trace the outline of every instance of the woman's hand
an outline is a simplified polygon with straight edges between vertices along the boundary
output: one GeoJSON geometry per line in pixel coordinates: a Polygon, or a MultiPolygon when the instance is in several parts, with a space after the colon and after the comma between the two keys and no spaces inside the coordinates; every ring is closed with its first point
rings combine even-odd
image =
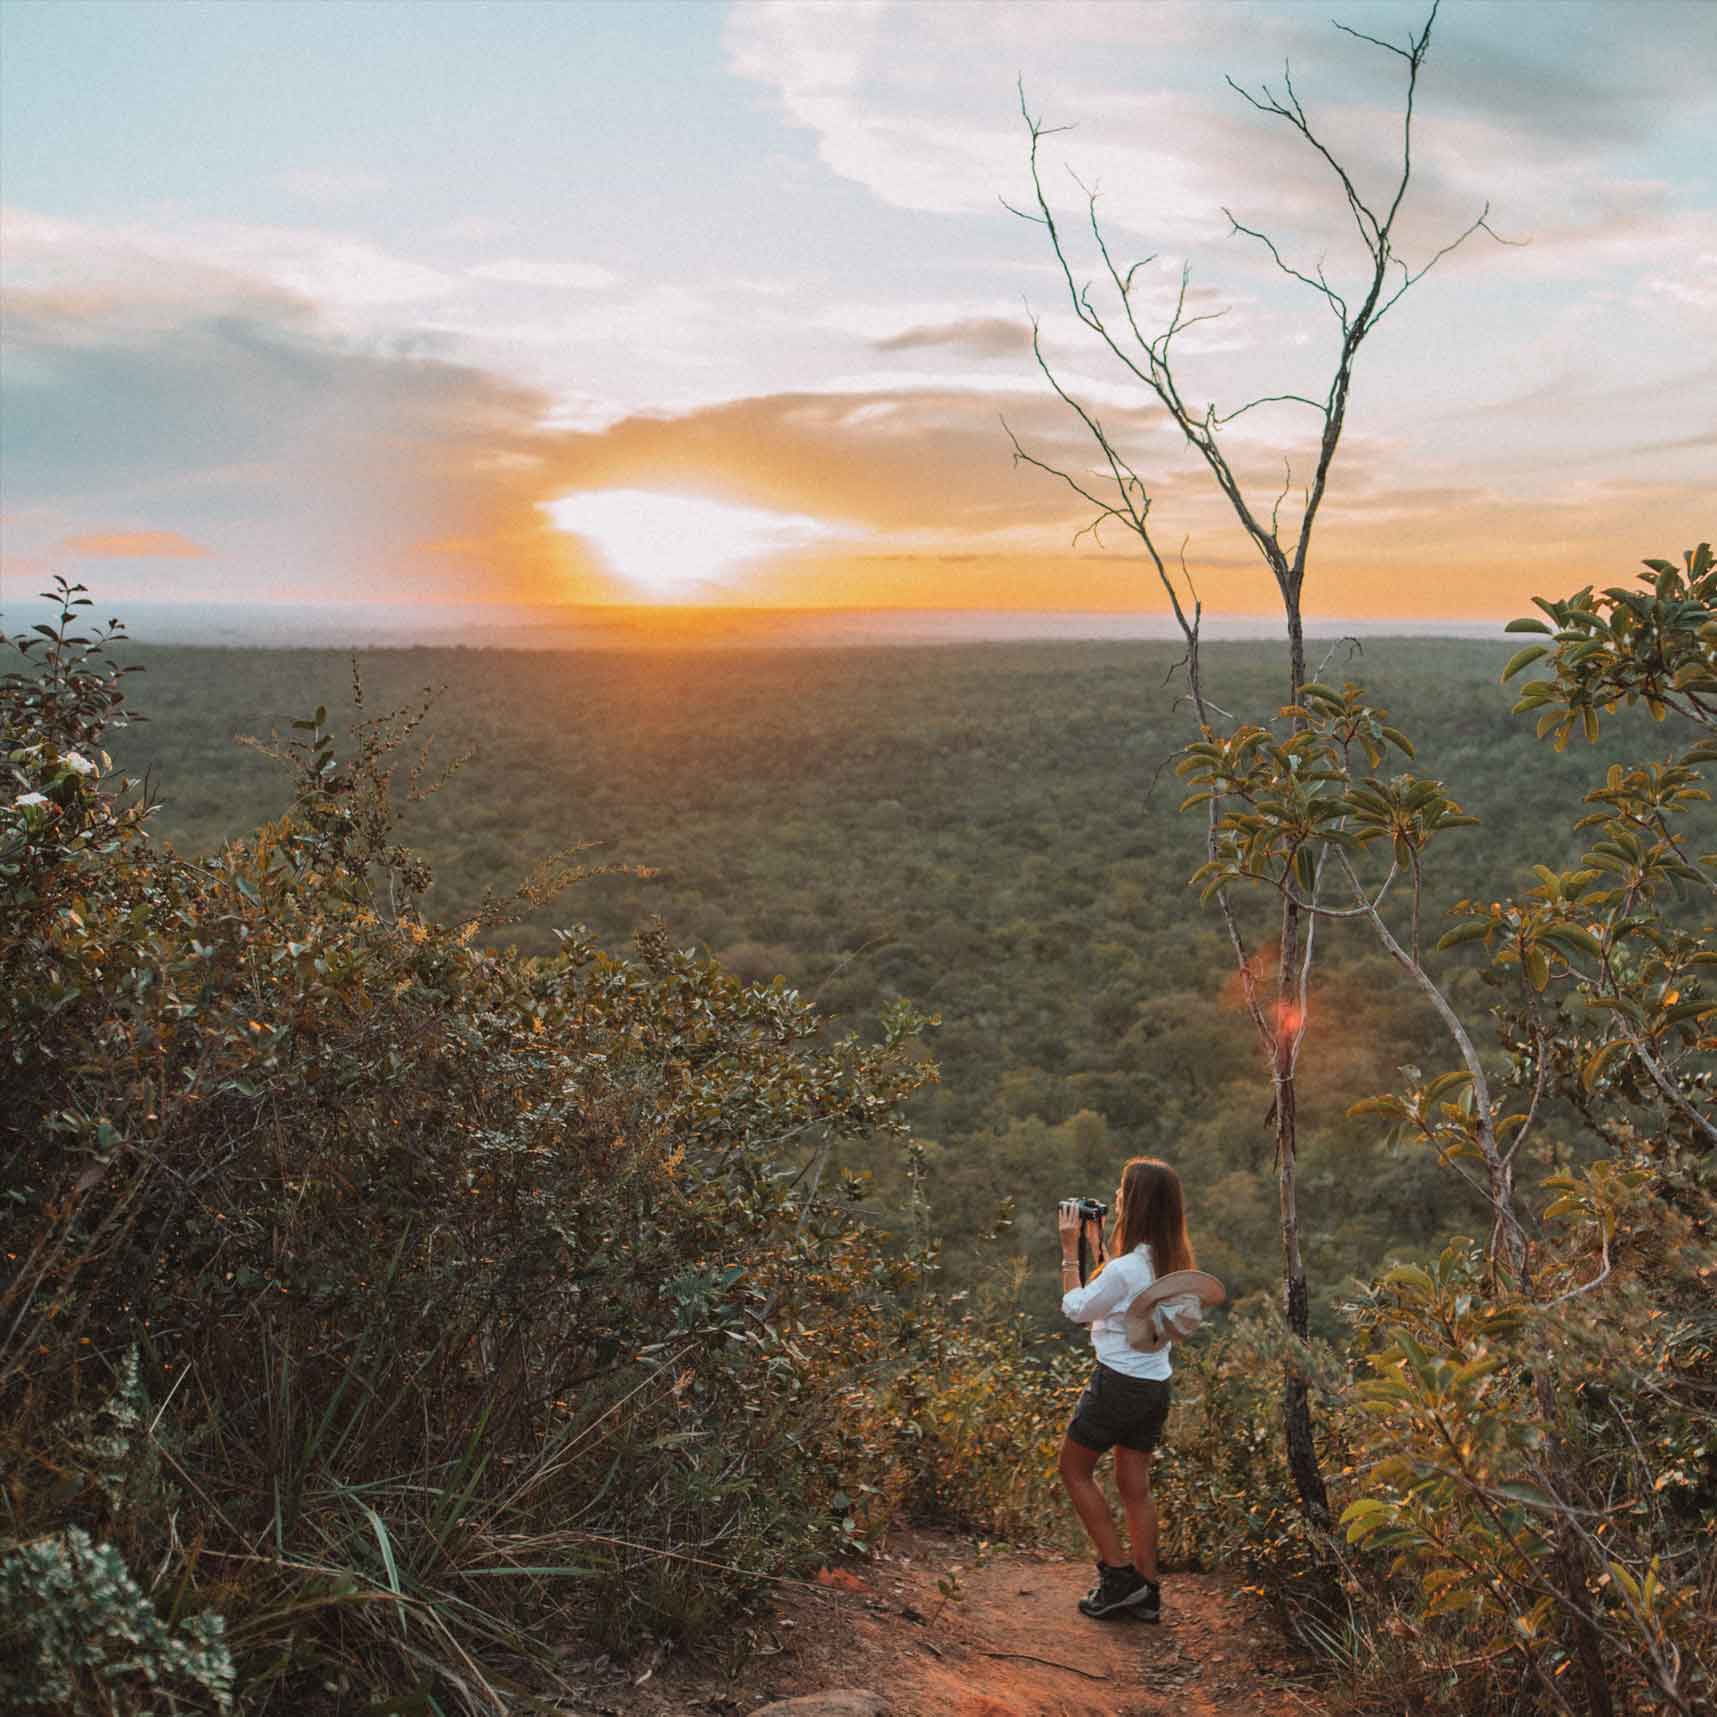
{"type": "Polygon", "coordinates": [[[1058,1207],[1058,1230],[1064,1262],[1076,1262],[1080,1227],[1079,1200],[1063,1200],[1058,1207]]]}

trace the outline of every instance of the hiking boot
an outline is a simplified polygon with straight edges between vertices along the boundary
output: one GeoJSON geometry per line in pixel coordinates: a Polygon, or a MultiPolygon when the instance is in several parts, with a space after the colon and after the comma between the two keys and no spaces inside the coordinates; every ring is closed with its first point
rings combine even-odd
{"type": "Polygon", "coordinates": [[[1145,1580],[1131,1565],[1111,1566],[1098,1560],[1098,1582],[1077,1606],[1082,1613],[1093,1618],[1122,1617],[1131,1616],[1154,1622],[1160,1620],[1160,1600],[1158,1584],[1145,1580]]]}

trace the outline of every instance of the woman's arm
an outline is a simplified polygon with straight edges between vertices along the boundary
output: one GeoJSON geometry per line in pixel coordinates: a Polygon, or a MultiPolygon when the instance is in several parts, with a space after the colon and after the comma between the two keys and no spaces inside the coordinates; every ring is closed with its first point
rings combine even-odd
{"type": "Polygon", "coordinates": [[[1080,1223],[1077,1202],[1069,1200],[1058,1206],[1058,1227],[1062,1253],[1061,1282],[1064,1293],[1062,1308],[1065,1315],[1075,1322],[1088,1325],[1115,1308],[1130,1292],[1125,1273],[1117,1267],[1120,1260],[1114,1260],[1088,1285],[1079,1287],[1077,1249],[1080,1223]]]}
{"type": "Polygon", "coordinates": [[[1069,1289],[1078,1287],[1078,1257],[1077,1253],[1080,1225],[1077,1200],[1063,1200],[1058,1207],[1058,1228],[1061,1250],[1060,1280],[1064,1295],[1069,1289]]]}
{"type": "Polygon", "coordinates": [[[1087,1285],[1068,1287],[1069,1276],[1063,1272],[1064,1294],[1062,1304],[1063,1313],[1075,1323],[1090,1324],[1108,1314],[1130,1297],[1134,1286],[1122,1266],[1124,1259],[1112,1259],[1097,1277],[1087,1285]]]}

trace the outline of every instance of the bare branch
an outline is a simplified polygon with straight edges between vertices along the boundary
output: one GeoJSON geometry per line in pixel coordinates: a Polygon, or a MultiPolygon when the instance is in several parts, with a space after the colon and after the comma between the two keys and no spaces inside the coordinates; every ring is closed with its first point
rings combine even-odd
{"type": "Polygon", "coordinates": [[[1153,254],[1135,263],[1128,269],[1122,284],[1123,296],[1130,295],[1133,279],[1140,268],[1146,267],[1157,260],[1156,253],[1153,254]]]}
{"type": "MultiPolygon", "coordinates": [[[[1207,421],[1218,427],[1228,424],[1259,406],[1270,403],[1299,403],[1310,407],[1322,413],[1325,409],[1324,404],[1302,395],[1289,393],[1260,397],[1251,401],[1229,413],[1208,415],[1207,421]]],[[[1273,510],[1271,528],[1275,528],[1276,514],[1273,510]]]]}
{"type": "Polygon", "coordinates": [[[1043,225],[1047,224],[1041,216],[1032,214],[1015,206],[1005,198],[998,196],[998,200],[1003,208],[1017,217],[1033,224],[1043,225]]]}
{"type": "Polygon", "coordinates": [[[1329,848],[1327,841],[1320,850],[1314,872],[1310,908],[1311,912],[1300,962],[1296,1012],[1291,1024],[1290,1072],[1297,1072],[1298,1059],[1305,1040],[1309,1023],[1309,983],[1315,950],[1316,930],[1319,914],[1318,901],[1329,848]]]}
{"type": "Polygon", "coordinates": [[[1344,635],[1334,640],[1317,668],[1310,677],[1314,680],[1320,680],[1342,645],[1349,645],[1349,661],[1356,653],[1363,656],[1363,643],[1357,636],[1344,635]]]}
{"type": "Polygon", "coordinates": [[[1513,247],[1523,247],[1527,241],[1505,239],[1487,224],[1490,205],[1487,201],[1480,215],[1454,239],[1437,250],[1419,270],[1410,273],[1405,264],[1396,259],[1396,265],[1401,268],[1403,277],[1401,284],[1378,308],[1371,319],[1374,326],[1405,293],[1427,275],[1440,260],[1462,247],[1476,232],[1483,231],[1497,243],[1513,247]]]}
{"type": "Polygon", "coordinates": [[[1255,879],[1267,883],[1286,901],[1301,911],[1318,918],[1336,920],[1373,916],[1383,903],[1399,871],[1399,866],[1392,861],[1389,872],[1375,896],[1358,895],[1359,904],[1349,908],[1335,908],[1318,905],[1316,887],[1309,898],[1300,896],[1283,880],[1267,878],[1255,879]]]}
{"type": "Polygon", "coordinates": [[[1411,62],[1415,57],[1415,50],[1407,50],[1331,19],[1333,27],[1343,33],[1370,44],[1411,62]]]}
{"type": "Polygon", "coordinates": [[[1697,1110],[1667,1074],[1648,1048],[1644,1039],[1627,1020],[1625,1015],[1617,1014],[1618,1018],[1637,1058],[1669,1103],[1698,1129],[1710,1143],[1717,1144],[1717,1126],[1697,1110]]]}
{"type": "MultiPolygon", "coordinates": [[[[1041,470],[1062,482],[1098,510],[1098,522],[1105,517],[1125,518],[1131,524],[1129,517],[1101,500],[1075,480],[1070,474],[1030,453],[1020,442],[1003,416],[1000,421],[1012,444],[1014,460],[1041,470]]],[[[1091,529],[1094,525],[1086,525],[1079,534],[1091,529]]]]}
{"type": "Polygon", "coordinates": [[[1030,115],[1021,89],[1021,105],[1030,140],[1028,163],[1041,223],[1045,226],[1074,314],[1083,325],[1095,333],[1118,362],[1160,400],[1187,441],[1205,461],[1226,499],[1280,584],[1287,569],[1280,547],[1253,515],[1241,489],[1206,420],[1193,414],[1182,399],[1168,360],[1168,346],[1175,334],[1201,319],[1184,317],[1187,275],[1184,269],[1176,310],[1167,330],[1153,341],[1138,327],[1129,283],[1139,264],[1123,276],[1113,261],[1095,213],[1095,193],[1088,195],[1088,211],[1094,236],[1112,285],[1118,292],[1129,329],[1141,353],[1137,359],[1118,342],[1091,301],[1089,287],[1077,283],[1052,209],[1042,185],[1038,154],[1040,139],[1053,133],[1030,115]]]}
{"type": "Polygon", "coordinates": [[[1345,333],[1349,326],[1347,305],[1342,296],[1331,287],[1323,276],[1321,259],[1317,279],[1307,275],[1286,262],[1274,240],[1265,232],[1243,224],[1225,205],[1223,212],[1230,222],[1231,235],[1235,234],[1247,236],[1262,244],[1268,251],[1277,268],[1284,274],[1307,286],[1326,300],[1345,333]]]}
{"type": "Polygon", "coordinates": [[[1272,533],[1279,536],[1279,521],[1280,509],[1292,486],[1291,462],[1284,456],[1284,484],[1272,508],[1271,519],[1272,533]]]}
{"type": "MultiPolygon", "coordinates": [[[[1516,1280],[1520,1280],[1526,1260],[1525,1240],[1513,1204],[1510,1167],[1497,1148],[1494,1130],[1494,1111],[1486,1071],[1465,1025],[1422,964],[1400,946],[1379,913],[1368,913],[1375,934],[1393,959],[1422,989],[1453,1040],[1472,1083],[1479,1142],[1487,1170],[1487,1196],[1492,1208],[1493,1226],[1489,1250],[1492,1260],[1501,1249],[1516,1280]]],[[[1364,890],[1345,853],[1337,855],[1357,901],[1365,900],[1364,890]]]]}
{"type": "MultiPolygon", "coordinates": [[[[1292,703],[1307,677],[1301,595],[1315,528],[1343,433],[1357,352],[1377,320],[1426,272],[1486,223],[1488,214],[1414,272],[1393,255],[1391,234],[1412,182],[1412,123],[1417,80],[1438,11],[1434,3],[1423,28],[1406,49],[1347,31],[1407,62],[1400,168],[1386,208],[1368,203],[1349,173],[1312,125],[1286,66],[1279,94],[1266,83],[1256,94],[1227,82],[1255,111],[1288,124],[1334,175],[1364,252],[1363,287],[1344,293],[1331,283],[1321,256],[1310,271],[1290,265],[1273,236],[1228,214],[1232,231],[1264,247],[1279,271],[1314,292],[1338,320],[1339,351],[1322,400],[1297,390],[1257,397],[1225,414],[1189,406],[1175,363],[1175,340],[1212,315],[1187,315],[1188,270],[1183,266],[1173,310],[1162,327],[1142,325],[1136,292],[1142,261],[1121,270],[1110,252],[1097,211],[1097,191],[1083,185],[1091,234],[1107,278],[1107,290],[1080,280],[1042,182],[1039,145],[1052,132],[1030,113],[1021,85],[1020,106],[1030,137],[1029,161],[1036,212],[1012,211],[1045,228],[1074,315],[1132,379],[1150,392],[1197,455],[1276,581],[1285,613],[1292,703]],[[1303,489],[1293,546],[1282,543],[1283,509],[1293,488],[1293,465],[1266,518],[1256,512],[1222,446],[1221,431],[1238,418],[1270,402],[1309,406],[1323,415],[1319,445],[1303,489]]],[[[1265,979],[1248,954],[1230,898],[1235,877],[1221,872],[1214,893],[1239,972],[1246,1009],[1270,1062],[1279,1182],[1286,1314],[1298,1337],[1307,1335],[1307,1295],[1295,1204],[1296,1067],[1308,1020],[1309,983],[1319,917],[1367,917],[1396,959],[1427,988],[1460,1045],[1479,1094],[1488,1197],[1495,1217],[1489,1250],[1525,1282],[1525,1247],[1513,1212],[1510,1164],[1498,1153],[1483,1071],[1457,1017],[1423,970],[1416,932],[1411,953],[1394,942],[1380,910],[1398,866],[1371,898],[1337,847],[1354,893],[1350,909],[1321,902],[1330,845],[1322,842],[1306,899],[1281,882],[1281,935],[1274,973],[1276,1010],[1267,1010],[1259,994],[1265,979]]],[[[1180,580],[1171,575],[1151,535],[1149,492],[1097,420],[1058,383],[1044,360],[1034,327],[1034,353],[1051,386],[1093,438],[1108,477],[1052,472],[1093,506],[1090,533],[1116,519],[1137,535],[1169,599],[1187,646],[1183,660],[1192,706],[1205,733],[1214,719],[1233,720],[1204,696],[1200,656],[1202,607],[1182,559],[1180,580]]],[[[1327,1529],[1330,1511],[1311,1432],[1304,1376],[1292,1362],[1285,1369],[1284,1411],[1289,1461],[1308,1521],[1327,1529]]],[[[1214,867],[1222,850],[1220,791],[1206,799],[1206,856],[1214,867]]],[[[1018,446],[1015,457],[1053,471],[1018,446]]]]}
{"type": "Polygon", "coordinates": [[[1421,960],[1421,923],[1423,876],[1420,855],[1417,849],[1410,849],[1409,855],[1411,863],[1412,885],[1410,941],[1409,945],[1413,960],[1418,964],[1421,960]]]}
{"type": "MultiPolygon", "coordinates": [[[[1405,196],[1411,176],[1411,137],[1418,72],[1428,50],[1432,30],[1441,0],[1434,0],[1431,9],[1419,37],[1413,41],[1409,52],[1402,56],[1407,60],[1409,71],[1403,118],[1402,173],[1388,216],[1384,222],[1381,236],[1387,236],[1405,196]]],[[[1388,50],[1400,54],[1400,50],[1392,48],[1388,50]]]]}
{"type": "Polygon", "coordinates": [[[1522,1124],[1515,1132],[1506,1150],[1502,1152],[1503,1162],[1512,1162],[1531,1133],[1537,1120],[1541,1102],[1547,1086],[1549,1066],[1545,1050],[1545,1030],[1538,1012],[1536,993],[1529,998],[1533,1032],[1535,1069],[1533,1092],[1522,1124]]]}
{"type": "Polygon", "coordinates": [[[1340,182],[1346,202],[1361,239],[1368,250],[1375,258],[1382,243],[1381,227],[1377,218],[1359,195],[1350,176],[1323,142],[1312,132],[1303,109],[1294,93],[1288,69],[1284,66],[1284,80],[1291,106],[1283,106],[1266,84],[1262,87],[1262,100],[1255,97],[1230,77],[1224,79],[1231,88],[1259,112],[1282,119],[1292,126],[1325,161],[1340,182]]]}

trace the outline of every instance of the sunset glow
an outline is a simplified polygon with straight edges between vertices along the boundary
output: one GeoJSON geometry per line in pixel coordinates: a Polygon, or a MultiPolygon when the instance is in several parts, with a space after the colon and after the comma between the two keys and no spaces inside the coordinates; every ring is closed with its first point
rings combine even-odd
{"type": "MultiPolygon", "coordinates": [[[[1295,540],[1339,336],[1306,271],[1359,302],[1368,256],[1323,161],[1236,93],[1291,66],[1317,123],[1376,197],[1396,154],[1401,62],[1291,0],[987,0],[982,11],[915,0],[537,0],[388,3],[0,0],[0,243],[6,257],[0,591],[38,591],[55,571],[186,608],[323,601],[429,613],[433,604],[972,610],[1169,617],[1149,559],[1123,529],[1088,534],[1096,503],[1012,453],[1108,484],[1086,428],[1039,372],[1030,344],[1143,479],[1159,544],[1182,553],[1212,622],[1278,614],[1276,584],[1205,467],[1140,382],[1073,313],[1043,230],[1007,212],[1032,198],[1018,82],[1047,123],[1041,164],[1079,280],[1105,281],[1074,179],[1104,188],[1100,213],[1145,335],[1160,331],[1188,270],[1177,386],[1211,411],[1247,506],[1295,540]],[[1229,222],[1267,229],[1289,272],[1229,222]]],[[[1648,0],[1517,0],[1444,6],[1416,96],[1412,184],[1392,246],[1417,271],[1488,207],[1488,229],[1441,260],[1369,339],[1307,563],[1308,621],[1492,625],[1524,611],[1545,567],[1605,586],[1709,533],[1717,209],[1706,161],[1717,111],[1707,7],[1648,0]]],[[[1339,23],[1391,44],[1422,24],[1429,0],[1344,0],[1339,23]]]]}
{"type": "Polygon", "coordinates": [[[573,494],[542,505],[557,528],[583,538],[597,551],[613,573],[635,586],[644,598],[659,601],[689,600],[709,592],[746,566],[792,550],[808,547],[838,533],[812,517],[720,503],[694,497],[630,489],[573,494]]]}

